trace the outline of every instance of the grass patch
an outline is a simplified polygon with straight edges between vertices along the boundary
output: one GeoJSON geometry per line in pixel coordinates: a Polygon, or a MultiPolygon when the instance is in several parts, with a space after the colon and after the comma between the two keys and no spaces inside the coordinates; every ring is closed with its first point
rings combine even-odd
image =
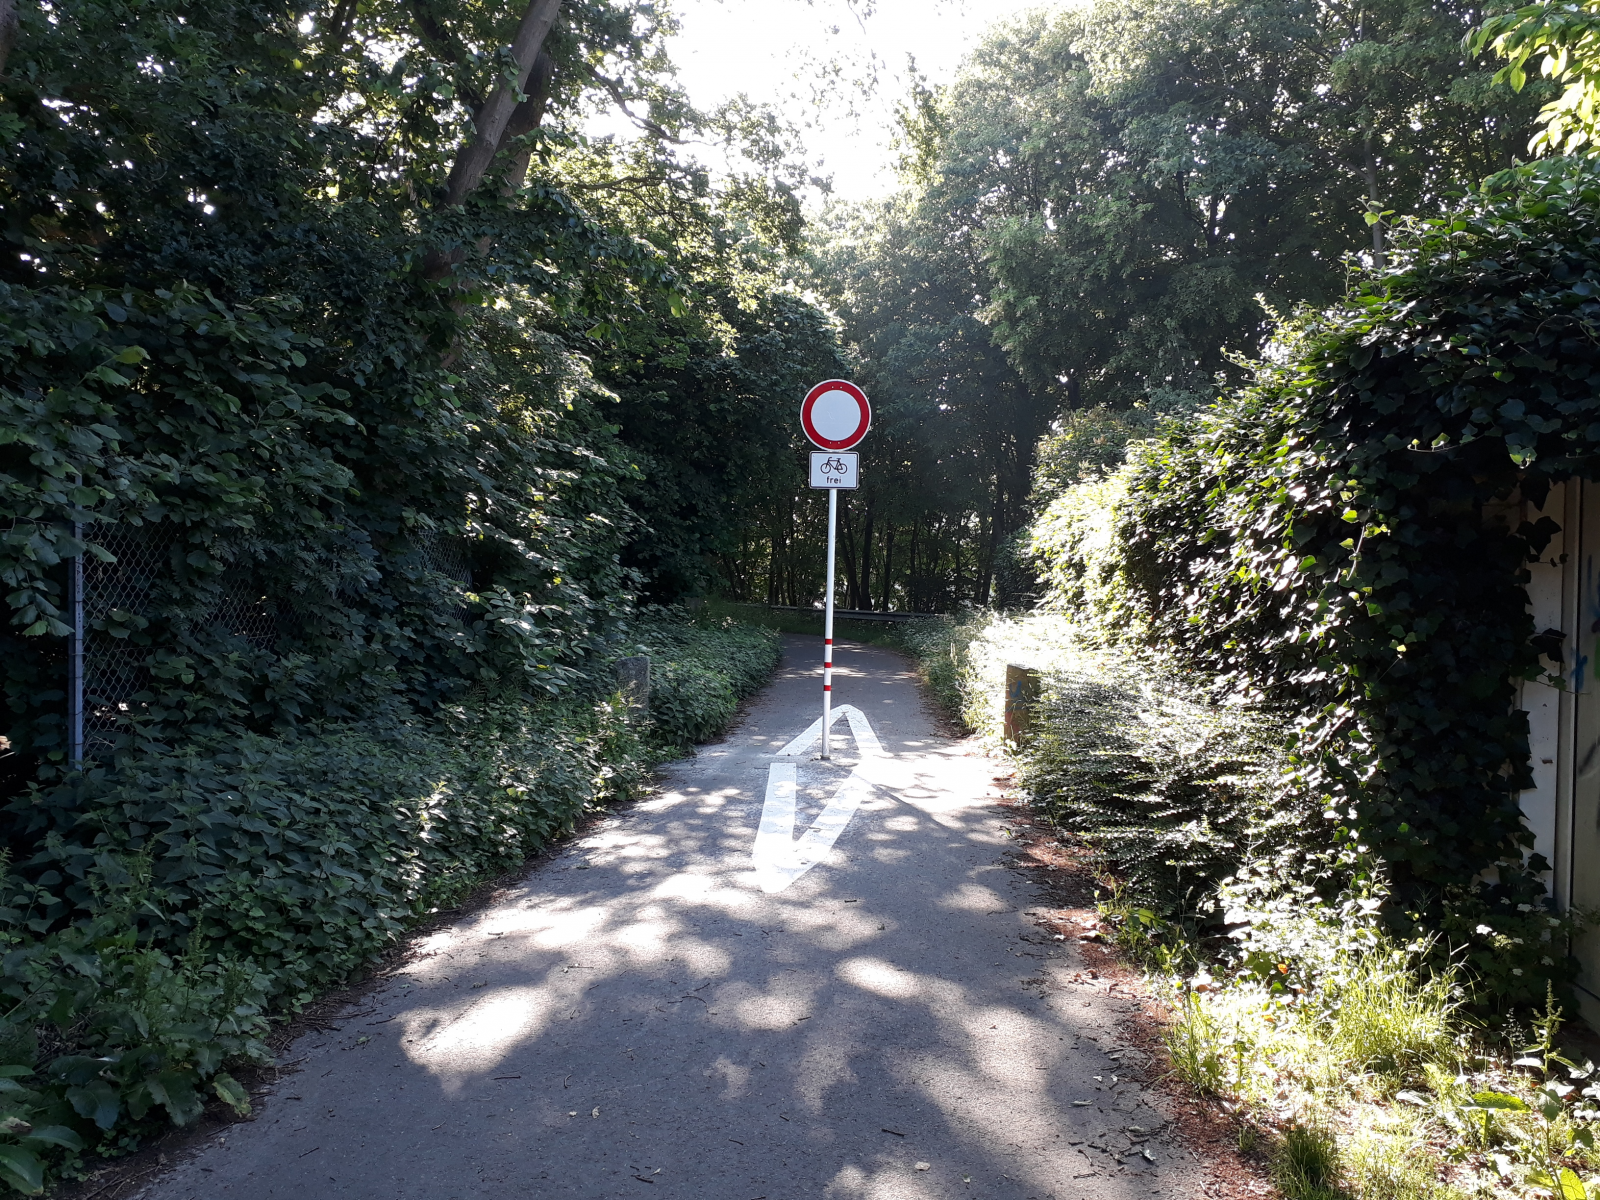
{"type": "Polygon", "coordinates": [[[1431,1148],[1420,1142],[1408,1125],[1399,1129],[1361,1135],[1351,1139],[1343,1155],[1350,1191],[1360,1197],[1382,1197],[1386,1200],[1464,1200],[1464,1192],[1440,1180],[1437,1162],[1431,1148]]]}
{"type": "Polygon", "coordinates": [[[1418,1079],[1425,1067],[1447,1060],[1454,1052],[1455,1016],[1460,1003],[1451,975],[1419,974],[1417,957],[1381,942],[1358,952],[1341,955],[1336,974],[1326,986],[1334,998],[1327,1040],[1337,1060],[1346,1070],[1370,1072],[1399,1086],[1418,1079]]]}
{"type": "Polygon", "coordinates": [[[1220,1015],[1195,995],[1184,992],[1179,999],[1180,1014],[1165,1031],[1164,1040],[1173,1072],[1201,1096],[1221,1097],[1230,1090],[1230,1039],[1220,1015]]]}
{"type": "Polygon", "coordinates": [[[1272,1155],[1271,1172],[1273,1180],[1288,1200],[1348,1200],[1347,1194],[1336,1185],[1341,1171],[1337,1140],[1332,1131],[1321,1125],[1294,1123],[1284,1129],[1272,1155]]]}
{"type": "MultiPolygon", "coordinates": [[[[1599,1117],[1600,1079],[1592,1065],[1561,1054],[1554,1044],[1560,1014],[1554,1009],[1510,1042],[1491,1039],[1463,1016],[1460,984],[1452,972],[1429,972],[1425,944],[1396,945],[1361,905],[1307,905],[1293,918],[1269,907],[1230,916],[1270,927],[1262,940],[1283,948],[1287,923],[1305,922],[1304,944],[1325,948],[1302,956],[1274,955],[1277,984],[1253,967],[1250,928],[1236,929],[1235,947],[1184,976],[1152,966],[1153,986],[1167,996],[1173,1016],[1164,1036],[1174,1076],[1197,1093],[1225,1104],[1252,1137],[1269,1130],[1271,1177],[1288,1200],[1486,1200],[1505,1197],[1598,1200],[1594,1174],[1600,1166],[1592,1130],[1599,1117]]],[[[1127,916],[1112,909],[1104,914],[1113,925],[1127,916]]]]}

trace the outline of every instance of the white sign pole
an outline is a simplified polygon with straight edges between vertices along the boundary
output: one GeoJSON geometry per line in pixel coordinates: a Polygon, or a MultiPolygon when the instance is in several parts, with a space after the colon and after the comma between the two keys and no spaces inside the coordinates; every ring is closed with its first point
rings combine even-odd
{"type": "Polygon", "coordinates": [[[828,488],[829,504],[825,611],[825,642],[822,739],[821,759],[830,760],[829,729],[831,714],[831,688],[833,657],[834,598],[835,584],[835,540],[838,488],[828,488]]]}
{"type": "Polygon", "coordinates": [[[839,489],[858,487],[859,455],[850,452],[864,437],[871,426],[871,408],[866,396],[858,386],[845,380],[827,380],[812,387],[801,405],[801,426],[808,439],[822,451],[811,455],[811,487],[828,489],[829,499],[824,644],[824,672],[821,759],[829,760],[832,677],[837,508],[839,489]]]}

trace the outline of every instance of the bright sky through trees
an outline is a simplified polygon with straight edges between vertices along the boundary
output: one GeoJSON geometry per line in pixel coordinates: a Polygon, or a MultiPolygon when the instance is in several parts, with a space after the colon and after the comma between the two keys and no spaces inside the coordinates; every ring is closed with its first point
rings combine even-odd
{"type": "MultiPolygon", "coordinates": [[[[1042,0],[676,0],[673,6],[682,30],[667,46],[691,101],[704,110],[742,92],[755,102],[771,103],[801,129],[814,174],[832,178],[835,194],[850,200],[885,195],[895,187],[893,136],[895,106],[909,91],[908,53],[931,83],[949,83],[961,59],[972,49],[987,26],[1026,9],[1062,7],[1042,0]]],[[[631,136],[631,127],[612,110],[592,121],[591,132],[631,136]]]]}

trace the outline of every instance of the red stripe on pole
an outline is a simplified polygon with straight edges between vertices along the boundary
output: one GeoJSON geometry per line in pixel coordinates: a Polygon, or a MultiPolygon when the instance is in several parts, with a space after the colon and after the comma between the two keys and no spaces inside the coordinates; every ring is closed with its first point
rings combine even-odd
{"type": "Polygon", "coordinates": [[[833,639],[827,637],[824,644],[829,646],[833,645],[833,639]]]}
{"type": "Polygon", "coordinates": [[[824,692],[831,692],[831,684],[824,684],[824,692]]]}

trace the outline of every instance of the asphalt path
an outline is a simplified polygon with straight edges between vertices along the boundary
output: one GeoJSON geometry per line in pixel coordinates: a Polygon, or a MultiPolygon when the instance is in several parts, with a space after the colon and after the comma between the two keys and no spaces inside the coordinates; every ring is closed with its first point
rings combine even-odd
{"type": "Polygon", "coordinates": [[[938,732],[908,662],[890,652],[846,643],[836,649],[836,721],[829,763],[803,737],[820,710],[820,640],[789,636],[780,673],[726,739],[667,769],[654,793],[543,862],[497,902],[420,941],[408,965],[325,1031],[304,1036],[284,1057],[296,1067],[259,1100],[255,1120],[228,1127],[139,1195],[155,1200],[350,1197],[429,1200],[572,1197],[696,1200],[955,1200],[1112,1200],[1200,1196],[1200,1172],[1129,1072],[1136,1056],[1118,1043],[1119,1011],[1104,994],[1070,986],[1077,950],[1040,932],[1028,914],[1037,886],[1006,862],[1005,812],[995,806],[994,764],[938,732]]]}

